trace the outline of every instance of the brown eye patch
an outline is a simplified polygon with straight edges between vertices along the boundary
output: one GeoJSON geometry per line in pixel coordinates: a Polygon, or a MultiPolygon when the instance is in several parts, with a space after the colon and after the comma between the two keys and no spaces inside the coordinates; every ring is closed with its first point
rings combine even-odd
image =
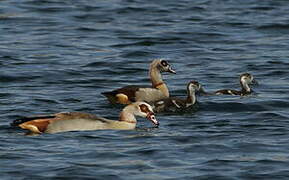
{"type": "Polygon", "coordinates": [[[149,108],[146,106],[148,105],[143,104],[139,105],[139,106],[142,112],[146,113],[150,112],[149,108]]]}
{"type": "Polygon", "coordinates": [[[164,60],[162,60],[161,63],[163,66],[167,66],[168,64],[168,62],[164,60]]]}

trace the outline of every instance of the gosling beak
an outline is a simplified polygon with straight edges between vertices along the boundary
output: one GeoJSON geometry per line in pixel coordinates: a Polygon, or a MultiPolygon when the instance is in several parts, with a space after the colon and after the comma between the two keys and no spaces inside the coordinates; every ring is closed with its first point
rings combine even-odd
{"type": "Polygon", "coordinates": [[[258,81],[254,79],[252,80],[252,84],[257,85],[259,85],[258,81]]]}
{"type": "Polygon", "coordinates": [[[175,74],[176,74],[176,71],[171,68],[171,65],[168,70],[168,72],[175,74]]]}
{"type": "Polygon", "coordinates": [[[155,116],[153,112],[149,112],[148,114],[147,112],[147,119],[151,121],[155,126],[156,127],[160,126],[159,125],[159,122],[157,121],[155,116]]]}
{"type": "Polygon", "coordinates": [[[205,95],[210,95],[210,93],[206,92],[203,87],[200,87],[200,88],[197,92],[198,95],[202,95],[207,96],[205,95]]]}

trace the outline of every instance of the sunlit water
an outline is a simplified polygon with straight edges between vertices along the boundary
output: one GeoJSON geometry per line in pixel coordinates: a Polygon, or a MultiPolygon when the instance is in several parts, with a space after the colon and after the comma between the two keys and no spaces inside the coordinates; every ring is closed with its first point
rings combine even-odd
{"type": "Polygon", "coordinates": [[[88,179],[278,179],[288,179],[289,173],[289,94],[289,60],[289,5],[287,1],[277,0],[259,1],[255,0],[217,1],[202,0],[196,1],[148,1],[126,0],[85,1],[33,0],[27,1],[0,1],[0,99],[1,120],[0,125],[0,179],[36,179],[49,178],[88,179]],[[198,80],[208,92],[223,88],[239,88],[238,75],[244,72],[251,72],[259,82],[259,86],[253,86],[255,94],[244,98],[227,96],[214,96],[198,97],[199,107],[197,111],[181,114],[157,114],[160,128],[152,128],[151,123],[144,119],[138,119],[138,129],[130,131],[114,131],[110,130],[81,132],[70,132],[27,137],[24,130],[12,128],[8,124],[20,116],[53,113],[63,111],[80,111],[96,114],[113,119],[117,119],[122,106],[111,106],[100,93],[131,84],[150,84],[148,76],[148,67],[152,58],[167,58],[177,72],[177,75],[163,75],[172,95],[185,96],[186,84],[191,80],[198,80]]]}

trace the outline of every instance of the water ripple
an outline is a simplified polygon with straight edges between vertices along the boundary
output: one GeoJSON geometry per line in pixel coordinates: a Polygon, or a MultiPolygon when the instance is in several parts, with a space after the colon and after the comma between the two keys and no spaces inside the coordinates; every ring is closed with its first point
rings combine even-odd
{"type": "Polygon", "coordinates": [[[146,1],[132,0],[82,1],[34,0],[20,1],[0,1],[1,40],[0,47],[0,63],[1,67],[0,80],[1,113],[0,130],[0,169],[1,179],[153,179],[288,179],[288,140],[289,136],[288,91],[288,17],[289,7],[287,1],[219,1],[202,0],[198,1],[146,1]],[[186,84],[192,80],[197,80],[210,92],[223,88],[239,89],[238,76],[244,72],[251,72],[259,82],[259,86],[253,86],[255,93],[247,97],[227,96],[198,96],[198,106],[190,111],[179,113],[165,113],[156,115],[161,124],[159,128],[152,128],[150,122],[143,118],[138,118],[138,126],[136,130],[126,131],[115,131],[111,130],[34,135],[28,134],[23,129],[10,127],[9,123],[20,116],[55,113],[61,111],[81,111],[95,114],[111,119],[117,119],[123,106],[114,106],[109,104],[100,93],[131,84],[151,85],[148,75],[149,62],[155,58],[167,58],[178,74],[174,75],[163,74],[163,78],[173,96],[186,97],[186,84]]]}

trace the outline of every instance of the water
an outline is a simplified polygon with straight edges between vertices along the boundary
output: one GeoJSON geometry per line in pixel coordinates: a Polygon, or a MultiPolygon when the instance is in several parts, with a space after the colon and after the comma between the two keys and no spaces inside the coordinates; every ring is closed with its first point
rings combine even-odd
{"type": "Polygon", "coordinates": [[[66,179],[258,179],[288,179],[289,173],[289,120],[288,70],[289,28],[289,5],[287,1],[277,0],[259,1],[255,0],[217,1],[202,0],[194,1],[141,1],[135,0],[73,1],[45,0],[7,1],[0,1],[0,99],[1,120],[0,125],[0,179],[66,179]],[[138,129],[131,131],[109,131],[69,132],[36,136],[25,136],[25,130],[10,128],[9,123],[19,116],[53,113],[63,111],[81,111],[96,114],[116,120],[121,107],[110,105],[100,93],[130,84],[149,84],[148,67],[152,58],[167,58],[178,74],[163,76],[173,96],[185,96],[185,85],[191,80],[197,80],[209,91],[225,88],[239,88],[238,75],[246,71],[252,73],[259,82],[259,86],[252,87],[257,94],[243,98],[227,96],[209,97],[199,97],[200,106],[198,111],[182,114],[157,114],[161,126],[156,130],[146,119],[138,119],[138,129]]]}

